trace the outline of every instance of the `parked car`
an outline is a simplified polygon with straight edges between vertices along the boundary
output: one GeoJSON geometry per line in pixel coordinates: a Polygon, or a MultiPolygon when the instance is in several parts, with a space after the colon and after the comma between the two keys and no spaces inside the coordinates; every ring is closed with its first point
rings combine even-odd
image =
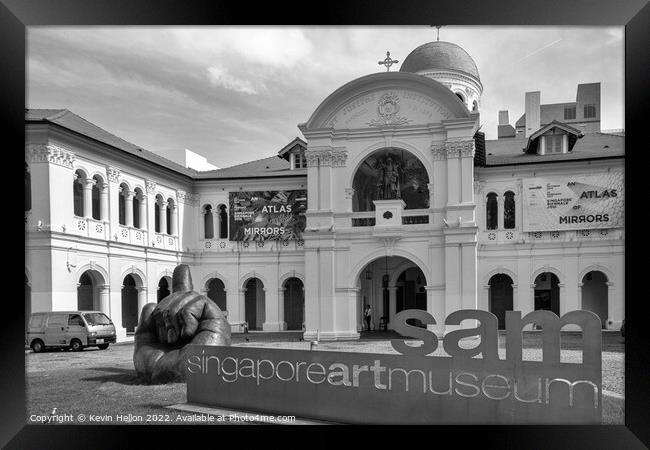
{"type": "Polygon", "coordinates": [[[103,350],[107,349],[110,343],[116,343],[116,329],[110,318],[100,311],[55,311],[53,312],[39,312],[31,314],[25,341],[35,353],[41,352],[48,348],[68,348],[74,351],[80,351],[85,347],[95,346],[103,350]]]}

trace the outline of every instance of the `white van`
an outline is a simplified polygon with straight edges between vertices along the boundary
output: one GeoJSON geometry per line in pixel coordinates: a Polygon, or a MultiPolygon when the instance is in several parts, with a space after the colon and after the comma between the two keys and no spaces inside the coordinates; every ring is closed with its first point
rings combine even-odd
{"type": "Polygon", "coordinates": [[[84,347],[96,346],[103,350],[108,348],[109,344],[116,342],[116,329],[110,318],[100,311],[57,311],[55,312],[39,312],[31,314],[30,320],[26,334],[25,344],[31,347],[34,352],[38,353],[47,348],[60,348],[65,347],[75,351],[81,351],[84,347]]]}

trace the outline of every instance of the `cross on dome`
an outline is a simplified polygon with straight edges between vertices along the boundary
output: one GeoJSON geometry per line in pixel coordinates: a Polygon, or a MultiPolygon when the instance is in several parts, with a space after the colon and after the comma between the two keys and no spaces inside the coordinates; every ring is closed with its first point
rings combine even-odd
{"type": "Polygon", "coordinates": [[[387,57],[382,61],[379,61],[378,64],[386,66],[387,70],[387,73],[390,69],[390,66],[399,62],[398,60],[392,60],[390,57],[390,53],[388,50],[386,53],[387,57]]]}

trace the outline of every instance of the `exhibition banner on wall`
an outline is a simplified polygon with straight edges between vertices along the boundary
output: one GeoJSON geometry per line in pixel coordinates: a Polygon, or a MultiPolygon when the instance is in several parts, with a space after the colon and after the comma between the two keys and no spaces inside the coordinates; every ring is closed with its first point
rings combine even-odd
{"type": "Polygon", "coordinates": [[[523,186],[523,232],[593,229],[624,227],[624,179],[622,171],[612,171],[600,174],[573,176],[533,178],[525,179],[523,186]]]}
{"type": "Polygon", "coordinates": [[[287,190],[285,191],[247,191],[230,193],[230,240],[241,241],[258,240],[279,240],[283,241],[292,240],[301,240],[306,225],[307,195],[306,190],[287,190]]]}

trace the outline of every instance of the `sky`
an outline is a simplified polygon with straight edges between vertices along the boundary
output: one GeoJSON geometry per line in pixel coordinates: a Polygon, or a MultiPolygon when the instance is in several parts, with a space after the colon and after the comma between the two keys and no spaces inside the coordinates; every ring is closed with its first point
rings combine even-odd
{"type": "MultiPolygon", "coordinates": [[[[389,50],[398,63],[390,70],[399,70],[400,63],[417,46],[436,39],[437,29],[428,26],[306,27],[253,27],[233,26],[187,27],[86,27],[29,27],[27,31],[27,57],[26,104],[28,108],[67,109],[121,138],[184,165],[185,148],[204,156],[215,166],[225,167],[273,155],[301,133],[296,125],[306,122],[323,99],[336,89],[358,77],[387,70],[378,64],[389,50]]],[[[575,101],[578,83],[601,82],[601,129],[624,129],[624,27],[525,27],[445,26],[440,29],[440,40],[458,44],[475,59],[483,86],[480,109],[482,129],[488,139],[496,139],[498,110],[508,110],[511,125],[523,114],[525,91],[541,91],[541,104],[575,101]]]]}

